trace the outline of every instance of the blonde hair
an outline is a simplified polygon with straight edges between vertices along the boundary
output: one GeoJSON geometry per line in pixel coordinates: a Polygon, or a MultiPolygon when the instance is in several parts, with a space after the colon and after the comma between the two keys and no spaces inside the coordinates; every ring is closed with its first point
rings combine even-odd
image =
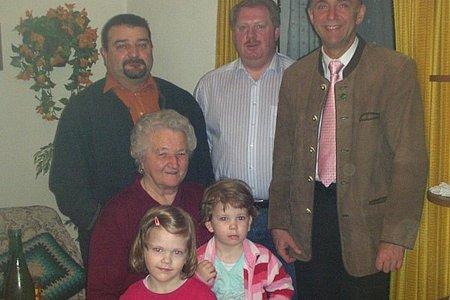
{"type": "Polygon", "coordinates": [[[147,242],[150,231],[157,226],[161,226],[171,234],[178,235],[185,237],[187,242],[187,255],[186,262],[182,270],[182,278],[184,279],[192,276],[195,272],[197,264],[195,226],[191,217],[187,212],[180,208],[168,205],[161,205],[150,209],[149,209],[142,218],[139,225],[139,230],[131,248],[129,261],[131,270],[137,272],[146,272],[146,267],[144,257],[145,246],[147,242]],[[159,225],[155,225],[155,217],[159,221],[159,225]]]}

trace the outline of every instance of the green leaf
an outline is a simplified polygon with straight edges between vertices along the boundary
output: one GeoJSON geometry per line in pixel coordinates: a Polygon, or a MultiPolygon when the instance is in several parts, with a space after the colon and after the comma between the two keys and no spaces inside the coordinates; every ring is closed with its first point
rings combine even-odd
{"type": "Polygon", "coordinates": [[[48,145],[41,147],[39,151],[37,151],[34,155],[34,163],[36,167],[36,179],[40,174],[44,175],[48,172],[50,168],[53,155],[54,146],[53,143],[49,143],[48,145]]]}
{"type": "Polygon", "coordinates": [[[42,85],[40,84],[34,83],[36,84],[34,84],[29,88],[37,92],[38,91],[42,88],[42,85]]]}
{"type": "Polygon", "coordinates": [[[19,47],[16,46],[12,44],[11,46],[12,50],[12,52],[17,53],[19,53],[19,47]]]}
{"type": "Polygon", "coordinates": [[[21,60],[20,56],[12,56],[11,58],[11,62],[10,64],[15,67],[20,68],[21,68],[21,60]]]}
{"type": "Polygon", "coordinates": [[[70,102],[68,98],[64,97],[65,98],[62,98],[58,101],[61,103],[65,105],[66,105],[70,102]]]}

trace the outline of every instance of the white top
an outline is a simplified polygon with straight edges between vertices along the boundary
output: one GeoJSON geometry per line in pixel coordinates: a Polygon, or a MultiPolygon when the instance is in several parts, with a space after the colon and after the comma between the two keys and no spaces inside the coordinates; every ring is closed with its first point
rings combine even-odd
{"type": "Polygon", "coordinates": [[[284,70],[295,61],[282,54],[276,53],[269,66],[257,81],[253,80],[244,67],[240,59],[234,61],[208,73],[201,78],[195,90],[194,95],[204,114],[214,173],[217,180],[224,178],[236,178],[245,181],[251,188],[254,197],[258,199],[268,199],[268,191],[272,175],[272,159],[279,90],[284,70]]]}

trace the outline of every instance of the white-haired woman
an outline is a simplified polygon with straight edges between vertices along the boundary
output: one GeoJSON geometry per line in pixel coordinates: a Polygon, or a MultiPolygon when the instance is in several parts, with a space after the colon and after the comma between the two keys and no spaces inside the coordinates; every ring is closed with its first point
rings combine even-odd
{"type": "Polygon", "coordinates": [[[135,160],[141,174],[132,185],[115,196],[100,213],[91,238],[88,268],[88,278],[87,295],[88,299],[117,299],[132,283],[147,275],[142,273],[134,273],[129,270],[129,253],[138,229],[139,221],[148,209],[160,205],[174,205],[182,208],[190,214],[197,225],[197,246],[209,240],[210,234],[200,222],[200,202],[205,187],[198,184],[183,182],[187,172],[190,156],[196,147],[196,139],[194,130],[188,119],[173,110],[162,110],[155,113],[143,115],[133,129],[131,136],[131,155],[135,160]]]}

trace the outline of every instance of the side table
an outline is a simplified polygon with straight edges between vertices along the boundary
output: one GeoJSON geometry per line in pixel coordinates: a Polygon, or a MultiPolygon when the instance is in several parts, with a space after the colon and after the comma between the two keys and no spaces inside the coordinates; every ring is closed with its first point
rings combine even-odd
{"type": "MultiPolygon", "coordinates": [[[[450,197],[446,197],[432,193],[429,190],[427,193],[427,197],[429,201],[433,203],[441,206],[450,207],[450,197]]],[[[439,298],[439,300],[450,300],[450,296],[445,296],[447,297],[439,298]]]]}
{"type": "Polygon", "coordinates": [[[429,190],[427,193],[427,197],[429,201],[433,203],[441,206],[450,207],[450,197],[446,197],[432,193],[429,190]]]}

